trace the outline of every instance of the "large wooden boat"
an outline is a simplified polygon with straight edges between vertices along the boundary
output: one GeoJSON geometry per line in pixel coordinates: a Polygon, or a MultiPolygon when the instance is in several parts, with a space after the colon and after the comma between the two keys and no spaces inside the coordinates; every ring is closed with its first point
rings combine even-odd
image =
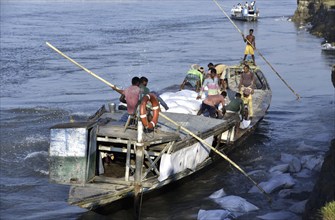
{"type": "MultiPolygon", "coordinates": [[[[103,106],[95,115],[84,122],[75,122],[55,125],[51,128],[50,149],[50,180],[55,183],[71,185],[68,202],[86,209],[95,210],[111,204],[121,199],[143,193],[151,192],[193,174],[207,166],[220,157],[215,157],[212,149],[191,134],[194,134],[216,149],[221,152],[227,152],[252,133],[269,108],[271,99],[271,91],[265,77],[258,67],[250,66],[256,77],[256,88],[253,97],[254,116],[249,127],[244,129],[235,128],[236,119],[230,118],[223,120],[194,115],[167,112],[161,113],[154,131],[149,132],[144,129],[141,121],[135,121],[135,125],[130,124],[123,120],[125,111],[116,110],[112,107],[108,112],[103,106]],[[102,161],[102,155],[107,155],[108,161],[102,161]],[[234,131],[238,129],[238,134],[234,131]]],[[[226,75],[229,83],[228,95],[233,96],[236,91],[243,65],[237,65],[228,67],[226,75]]]]}

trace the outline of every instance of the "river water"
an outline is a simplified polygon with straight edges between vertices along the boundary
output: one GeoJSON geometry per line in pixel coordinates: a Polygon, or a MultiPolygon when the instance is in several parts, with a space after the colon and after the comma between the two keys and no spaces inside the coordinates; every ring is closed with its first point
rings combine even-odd
{"type": "MultiPolygon", "coordinates": [[[[243,58],[244,44],[239,33],[215,4],[211,0],[159,1],[134,0],[130,1],[1,1],[1,96],[0,219],[126,219],[131,216],[132,210],[127,208],[104,216],[68,205],[66,201],[69,187],[48,183],[48,161],[49,127],[57,123],[68,122],[71,116],[76,120],[84,120],[102,105],[117,99],[118,95],[107,86],[60,56],[46,46],[45,42],[49,42],[95,73],[120,87],[128,87],[133,76],[145,76],[149,78],[149,89],[157,91],[169,86],[181,83],[191,63],[196,63],[205,66],[210,62],[216,63],[235,64],[243,58]]],[[[261,57],[256,54],[256,61],[266,75],[273,92],[272,106],[253,137],[230,157],[247,171],[267,171],[271,167],[280,163],[281,153],[291,154],[296,156],[322,154],[327,150],[334,135],[334,89],[330,80],[331,65],[335,63],[335,55],[320,52],[320,43],[324,40],[310,35],[304,26],[296,25],[288,20],[296,8],[296,0],[270,1],[257,1],[261,17],[257,23],[235,23],[247,35],[249,28],[253,28],[258,49],[285,80],[302,98],[298,102],[295,96],[274,73],[261,57]]],[[[240,219],[254,219],[260,215],[280,210],[287,210],[289,206],[307,198],[308,192],[289,199],[279,199],[277,193],[272,194],[274,201],[270,207],[264,196],[246,193],[253,185],[241,174],[222,161],[203,173],[165,193],[145,200],[142,206],[142,219],[196,219],[199,209],[219,209],[208,197],[211,193],[222,188],[230,195],[238,195],[258,206],[259,210],[240,217],[240,219]]],[[[295,189],[304,192],[310,191],[318,173],[313,171],[307,178],[295,178],[295,189]]],[[[228,12],[236,2],[228,0],[218,2],[228,12]]],[[[256,181],[267,181],[259,177],[255,176],[256,181]]]]}

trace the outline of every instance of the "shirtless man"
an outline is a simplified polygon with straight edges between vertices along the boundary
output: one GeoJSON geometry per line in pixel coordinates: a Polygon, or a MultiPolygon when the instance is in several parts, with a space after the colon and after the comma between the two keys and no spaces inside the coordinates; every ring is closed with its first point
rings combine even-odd
{"type": "Polygon", "coordinates": [[[250,54],[252,57],[254,65],[256,66],[254,54],[254,49],[256,49],[255,38],[255,36],[253,34],[253,29],[250,29],[249,32],[249,36],[248,34],[246,38],[242,33],[242,35],[244,42],[247,42],[244,54],[244,58],[243,61],[245,61],[248,54],[250,54]]]}
{"type": "Polygon", "coordinates": [[[225,104],[225,98],[227,95],[228,94],[224,91],[219,95],[212,95],[207,97],[202,103],[200,109],[197,114],[198,115],[200,115],[207,110],[208,110],[209,114],[211,118],[216,118],[220,115],[222,115],[222,112],[215,107],[217,106],[221,103],[223,107],[225,104]]]}

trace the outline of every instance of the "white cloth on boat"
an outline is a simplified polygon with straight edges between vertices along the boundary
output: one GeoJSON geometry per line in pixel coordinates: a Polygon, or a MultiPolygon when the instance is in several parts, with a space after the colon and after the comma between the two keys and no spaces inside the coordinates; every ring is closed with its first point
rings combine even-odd
{"type": "MultiPolygon", "coordinates": [[[[209,156],[210,150],[208,147],[201,143],[196,143],[191,146],[182,149],[170,154],[163,154],[162,156],[159,171],[160,169],[160,174],[158,178],[159,181],[162,181],[166,179],[171,175],[175,174],[184,170],[187,169],[193,170],[209,156]]],[[[213,136],[212,136],[204,140],[209,144],[213,142],[213,136]]]]}
{"type": "Polygon", "coordinates": [[[251,123],[251,120],[246,120],[244,118],[240,124],[240,128],[243,129],[245,129],[249,127],[251,123]]]}

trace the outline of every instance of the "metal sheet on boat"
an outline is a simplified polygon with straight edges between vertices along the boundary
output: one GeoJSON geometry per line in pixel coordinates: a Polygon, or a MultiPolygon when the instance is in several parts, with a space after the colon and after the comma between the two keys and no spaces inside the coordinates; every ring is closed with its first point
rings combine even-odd
{"type": "Polygon", "coordinates": [[[78,184],[85,183],[87,179],[87,173],[86,168],[87,162],[88,130],[85,128],[66,128],[64,129],[51,129],[51,136],[49,152],[50,159],[49,168],[50,181],[53,182],[63,184],[78,184]]]}

